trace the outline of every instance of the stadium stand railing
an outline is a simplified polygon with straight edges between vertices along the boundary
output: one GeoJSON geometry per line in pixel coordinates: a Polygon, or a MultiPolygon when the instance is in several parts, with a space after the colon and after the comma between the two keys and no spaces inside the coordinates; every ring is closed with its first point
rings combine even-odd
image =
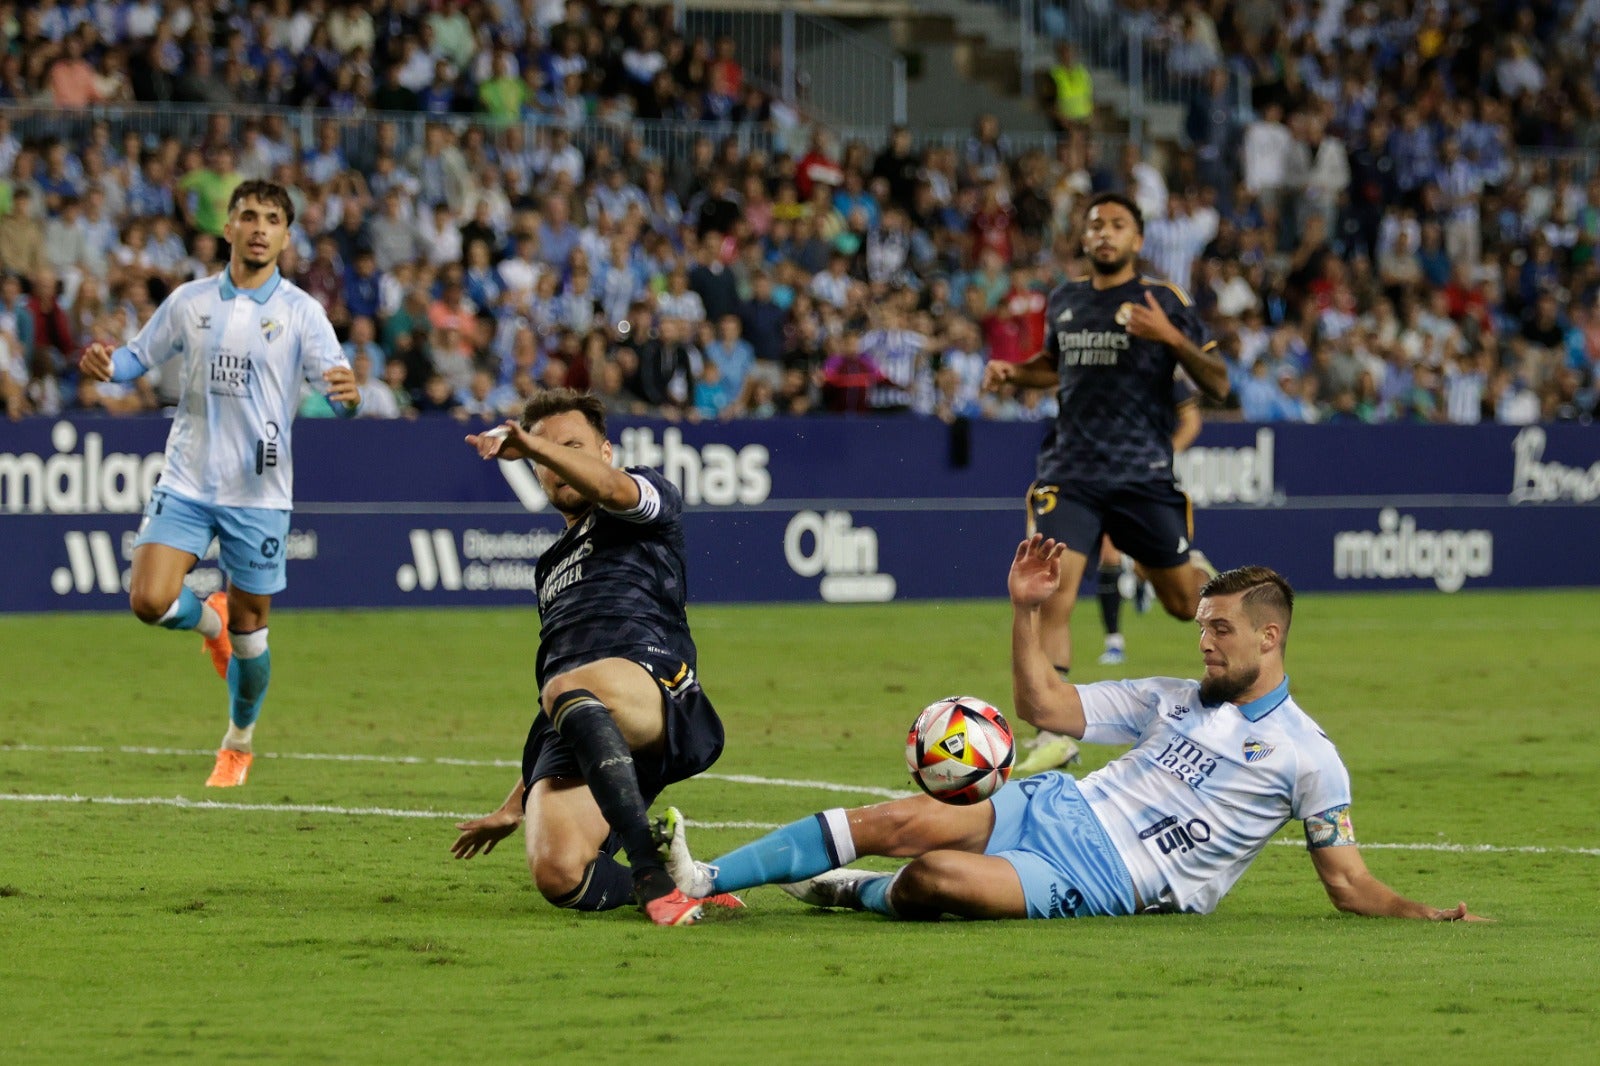
{"type": "Polygon", "coordinates": [[[723,36],[732,37],[748,80],[762,90],[833,126],[879,126],[906,121],[906,61],[887,43],[833,19],[801,13],[786,5],[780,10],[729,10],[695,7],[680,10],[680,29],[686,37],[713,40],[723,36]]]}

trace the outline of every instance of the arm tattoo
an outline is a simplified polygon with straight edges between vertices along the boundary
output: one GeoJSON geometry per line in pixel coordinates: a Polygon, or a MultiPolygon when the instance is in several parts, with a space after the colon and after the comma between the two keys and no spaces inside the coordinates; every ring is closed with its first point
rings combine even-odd
{"type": "Polygon", "coordinates": [[[1352,845],[1356,842],[1350,815],[1349,804],[1344,804],[1308,817],[1304,820],[1304,825],[1308,851],[1330,847],[1352,845]]]}

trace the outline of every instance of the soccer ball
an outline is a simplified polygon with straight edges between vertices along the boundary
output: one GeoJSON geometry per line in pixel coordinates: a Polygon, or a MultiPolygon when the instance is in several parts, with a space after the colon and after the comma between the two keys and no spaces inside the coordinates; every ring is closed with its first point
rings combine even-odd
{"type": "Polygon", "coordinates": [[[989,797],[1008,781],[1014,760],[1014,736],[1003,715],[993,706],[971,695],[944,698],[926,707],[913,722],[907,738],[906,753],[908,768],[919,787],[928,794],[944,802],[961,805],[975,804],[989,797]]]}

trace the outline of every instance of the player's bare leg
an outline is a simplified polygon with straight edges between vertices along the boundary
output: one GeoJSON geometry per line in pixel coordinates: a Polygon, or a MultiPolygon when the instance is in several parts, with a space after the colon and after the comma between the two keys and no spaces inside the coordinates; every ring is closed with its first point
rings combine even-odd
{"type": "Polygon", "coordinates": [[[633,761],[633,752],[657,749],[665,737],[664,690],[643,667],[626,659],[612,658],[592,662],[550,678],[542,694],[543,707],[557,733],[573,748],[592,798],[605,823],[618,834],[629,861],[633,894],[652,921],[666,925],[687,924],[699,919],[699,904],[679,892],[657,852],[654,834],[633,761]]]}
{"type": "MultiPolygon", "coordinates": [[[[959,851],[935,851],[919,857],[896,874],[886,889],[887,904],[896,916],[908,919],[934,920],[943,914],[979,919],[1027,918],[1028,912],[1024,889],[1014,866],[1003,858],[959,851]]],[[[872,893],[871,885],[864,887],[869,899],[872,893]]]]}
{"type": "Polygon", "coordinates": [[[589,911],[607,910],[632,902],[633,881],[628,869],[601,850],[611,830],[586,782],[580,777],[558,777],[539,780],[528,793],[526,807],[526,855],[531,879],[542,896],[558,907],[589,911]]]}
{"type": "Polygon", "coordinates": [[[1164,609],[1173,617],[1181,621],[1192,621],[1199,606],[1200,591],[1213,573],[1191,561],[1177,567],[1158,569],[1138,568],[1151,584],[1164,609]]]}

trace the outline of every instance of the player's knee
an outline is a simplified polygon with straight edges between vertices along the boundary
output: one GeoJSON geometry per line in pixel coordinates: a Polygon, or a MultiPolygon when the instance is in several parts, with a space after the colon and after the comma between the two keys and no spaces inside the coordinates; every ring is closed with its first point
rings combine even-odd
{"type": "Polygon", "coordinates": [[[961,885],[960,858],[956,853],[935,851],[919,857],[901,871],[893,887],[892,901],[898,909],[941,909],[961,885]]]}
{"type": "Polygon", "coordinates": [[[158,597],[148,588],[135,584],[129,592],[129,604],[131,612],[144,624],[156,624],[172,605],[172,597],[158,597]]]}
{"type": "Polygon", "coordinates": [[[594,856],[582,857],[577,855],[551,851],[535,853],[529,857],[530,874],[536,890],[549,902],[557,903],[570,897],[583,883],[589,861],[594,856]]]}
{"type": "Polygon", "coordinates": [[[1193,621],[1197,613],[1199,602],[1198,593],[1181,590],[1168,590],[1160,596],[1162,606],[1170,616],[1180,621],[1193,621]]]}

